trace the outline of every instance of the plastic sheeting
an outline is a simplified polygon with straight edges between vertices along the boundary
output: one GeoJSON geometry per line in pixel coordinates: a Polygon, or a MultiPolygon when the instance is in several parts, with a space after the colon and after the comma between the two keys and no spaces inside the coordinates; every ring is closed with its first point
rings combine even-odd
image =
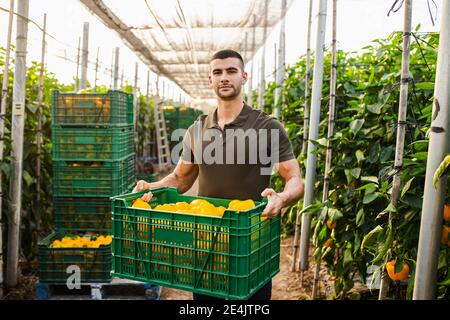
{"type": "MultiPolygon", "coordinates": [[[[149,67],[152,71],[168,78],[177,84],[193,98],[202,99],[213,98],[213,93],[208,84],[209,60],[213,53],[222,49],[232,49],[240,52],[246,62],[250,61],[255,53],[265,42],[264,34],[269,35],[271,30],[286,14],[282,10],[282,1],[275,0],[129,0],[79,0],[108,27],[117,32],[127,46],[131,48],[149,67]],[[255,35],[255,42],[253,47],[253,31],[255,35]],[[267,9],[267,19],[265,14],[267,9]]],[[[287,9],[289,8],[293,0],[287,0],[287,9]]]]}

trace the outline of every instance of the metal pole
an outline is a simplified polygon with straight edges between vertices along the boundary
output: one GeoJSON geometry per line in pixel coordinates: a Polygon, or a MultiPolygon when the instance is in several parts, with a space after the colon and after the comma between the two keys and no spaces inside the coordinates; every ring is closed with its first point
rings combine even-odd
{"type": "Polygon", "coordinates": [[[256,30],[256,15],[253,15],[253,26],[252,45],[252,51],[253,56],[251,64],[250,77],[248,85],[247,105],[248,104],[249,106],[253,106],[253,87],[254,67],[254,58],[255,48],[256,42],[255,44],[256,30]]]}
{"type": "Polygon", "coordinates": [[[99,60],[99,46],[97,49],[96,59],[95,72],[94,86],[93,91],[94,92],[96,92],[98,74],[99,60]]]}
{"type": "Polygon", "coordinates": [[[165,96],[165,83],[163,79],[162,81],[162,100],[164,100],[165,96]]]}
{"type": "Polygon", "coordinates": [[[77,55],[77,65],[76,70],[75,87],[75,92],[78,92],[79,90],[79,76],[80,58],[80,47],[81,39],[79,36],[78,40],[77,55]]]}
{"type": "Polygon", "coordinates": [[[276,73],[277,77],[277,87],[275,91],[275,109],[274,116],[279,119],[280,109],[280,105],[282,104],[281,97],[281,87],[285,80],[285,22],[286,4],[286,0],[282,0],[281,24],[280,33],[278,61],[278,69],[276,73]]]}
{"type": "Polygon", "coordinates": [[[305,97],[304,120],[304,125],[303,142],[302,147],[301,154],[305,154],[307,149],[308,139],[309,118],[310,110],[309,97],[310,99],[310,90],[309,85],[311,77],[311,36],[312,14],[312,10],[313,2],[314,1],[310,0],[309,5],[308,21],[307,32],[307,51],[306,55],[307,63],[306,67],[305,84],[305,97]]]}
{"type": "Polygon", "coordinates": [[[122,91],[124,87],[124,72],[122,68],[120,82],[120,87],[122,91]]]}
{"type": "MultiPolygon", "coordinates": [[[[303,141],[301,153],[303,155],[306,151],[308,138],[309,116],[309,85],[311,74],[311,63],[310,59],[311,51],[311,35],[312,13],[312,8],[313,2],[310,0],[309,3],[308,24],[307,29],[307,47],[306,60],[307,58],[305,81],[305,97],[304,120],[304,126],[303,141]]],[[[293,248],[293,260],[291,268],[291,271],[295,271],[295,264],[297,260],[299,245],[300,234],[301,226],[301,216],[297,213],[293,248]]],[[[298,264],[300,270],[300,261],[299,259],[298,264]]]]}
{"type": "Polygon", "coordinates": [[[83,25],[83,36],[81,65],[82,65],[81,71],[81,75],[80,88],[82,89],[86,89],[87,79],[88,59],[88,55],[89,51],[88,47],[89,37],[89,24],[90,23],[86,22],[83,25]]]}
{"type": "MultiPolygon", "coordinates": [[[[260,74],[260,80],[258,92],[258,102],[259,108],[260,110],[264,110],[264,96],[266,83],[265,80],[265,62],[266,48],[265,43],[263,45],[261,57],[260,74]]],[[[267,31],[268,10],[269,0],[265,0],[265,16],[264,20],[263,39],[264,42],[266,41],[267,31]]]]}
{"type": "MultiPolygon", "coordinates": [[[[145,114],[145,122],[147,126],[150,122],[150,70],[148,70],[147,73],[147,77],[146,98],[146,105],[147,111],[145,114]]],[[[150,130],[146,130],[145,132],[144,139],[144,152],[143,156],[150,156],[150,147],[149,149],[150,143],[150,138],[151,140],[150,134],[150,130]]]]}
{"type": "MultiPolygon", "coordinates": [[[[273,73],[274,77],[274,81],[278,80],[277,79],[277,63],[278,65],[277,58],[277,45],[275,41],[274,46],[274,69],[273,73]]],[[[276,102],[276,99],[275,100],[276,102]]]]}
{"type": "Polygon", "coordinates": [[[450,71],[448,67],[450,63],[450,1],[442,1],[440,36],[435,86],[434,101],[432,112],[433,116],[432,120],[426,172],[424,196],[423,201],[415,278],[413,300],[425,300],[434,299],[436,294],[437,270],[440,241],[442,230],[443,205],[446,192],[445,178],[440,180],[436,187],[433,186],[433,176],[440,163],[450,151],[450,71]]]}
{"type": "MultiPolygon", "coordinates": [[[[331,67],[330,90],[330,102],[328,124],[326,159],[322,203],[326,203],[328,201],[329,193],[329,188],[332,154],[332,139],[334,135],[335,113],[335,97],[336,93],[337,71],[337,47],[336,49],[337,42],[336,38],[337,28],[337,0],[333,0],[332,32],[332,58],[331,67]]],[[[321,262],[320,258],[316,265],[312,293],[312,299],[316,299],[319,290],[320,270],[321,262]]]]}
{"type": "MultiPolygon", "coordinates": [[[[5,122],[8,91],[9,67],[10,56],[11,48],[11,39],[13,18],[14,6],[14,0],[10,0],[10,6],[8,20],[7,40],[5,56],[4,68],[2,84],[1,100],[0,123],[0,161],[4,160],[3,159],[4,147],[4,140],[5,122]]],[[[3,214],[2,210],[3,190],[2,184],[3,178],[3,173],[0,169],[0,299],[4,296],[3,287],[4,287],[3,280],[3,235],[3,214]]]]}
{"type": "Polygon", "coordinates": [[[111,73],[110,84],[110,88],[114,88],[114,67],[115,51],[115,47],[112,51],[111,68],[111,73]]]}
{"type": "MultiPolygon", "coordinates": [[[[317,149],[310,141],[317,140],[320,120],[321,99],[323,79],[324,49],[324,43],[326,24],[327,4],[327,0],[320,0],[319,7],[315,57],[313,85],[312,90],[312,103],[311,118],[309,132],[308,151],[306,169],[307,167],[306,175],[304,203],[304,208],[313,203],[315,178],[316,172],[316,156],[313,152],[317,149]]],[[[309,263],[308,258],[310,231],[311,215],[303,215],[301,227],[300,249],[301,269],[303,271],[307,270],[309,263]]]]}
{"type": "Polygon", "coordinates": [[[138,128],[139,112],[139,102],[140,102],[137,85],[138,79],[138,64],[136,61],[135,66],[135,71],[133,88],[134,98],[134,119],[135,139],[135,143],[137,154],[138,156],[139,146],[138,128]]]}
{"type": "Polygon", "coordinates": [[[115,50],[114,66],[113,73],[113,88],[114,90],[118,90],[118,78],[119,60],[119,47],[116,47],[115,50]]]}
{"type": "Polygon", "coordinates": [[[12,124],[11,133],[12,139],[11,144],[12,148],[11,157],[11,175],[10,183],[11,211],[8,226],[8,254],[6,278],[6,285],[9,287],[16,287],[18,280],[18,269],[20,242],[21,206],[22,184],[23,151],[24,133],[25,103],[26,77],[26,62],[27,44],[28,22],[29,0],[18,0],[18,17],[17,15],[15,66],[13,90],[12,124]]]}
{"type": "MultiPolygon", "coordinates": [[[[246,71],[246,65],[248,57],[248,32],[245,33],[245,38],[244,51],[243,56],[245,68],[246,71]]],[[[247,101],[248,99],[248,91],[247,93],[247,101]]],[[[181,102],[181,94],[180,96],[180,104],[181,102]]],[[[248,105],[248,100],[247,103],[248,105]]],[[[248,80],[247,81],[248,83],[248,80]]],[[[246,84],[247,86],[247,83],[246,84]]]]}
{"type": "MultiPolygon", "coordinates": [[[[400,192],[401,175],[401,170],[403,163],[404,142],[406,130],[405,131],[407,109],[408,91],[409,68],[410,54],[411,20],[412,18],[412,0],[406,0],[404,3],[404,14],[403,37],[402,59],[399,103],[398,120],[396,143],[396,151],[394,167],[396,171],[393,177],[393,180],[391,196],[391,204],[397,209],[400,192]]],[[[379,300],[385,299],[387,295],[389,287],[389,279],[383,266],[381,273],[381,283],[379,293],[379,300]]],[[[396,227],[396,213],[391,211],[389,213],[389,227],[393,233],[395,233],[396,227]]],[[[388,255],[386,255],[384,263],[388,263],[388,255]]]]}
{"type": "Polygon", "coordinates": [[[157,75],[156,82],[156,87],[155,85],[156,89],[156,96],[159,97],[159,85],[160,77],[161,76],[157,75]]]}
{"type": "Polygon", "coordinates": [[[37,145],[37,151],[36,174],[37,198],[36,197],[37,214],[36,229],[39,230],[40,229],[41,209],[41,155],[42,133],[42,111],[44,95],[44,76],[45,54],[46,43],[45,39],[46,35],[46,22],[47,16],[44,12],[43,31],[42,41],[41,60],[41,64],[39,80],[38,100],[37,115],[38,124],[37,125],[37,137],[36,141],[37,145]]]}

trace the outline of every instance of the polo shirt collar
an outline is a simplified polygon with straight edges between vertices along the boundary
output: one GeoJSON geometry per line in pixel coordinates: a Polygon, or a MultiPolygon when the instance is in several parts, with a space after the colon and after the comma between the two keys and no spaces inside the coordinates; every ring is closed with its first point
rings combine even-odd
{"type": "MultiPolygon", "coordinates": [[[[230,125],[239,126],[244,124],[248,118],[250,113],[251,113],[252,109],[251,107],[244,103],[244,105],[239,115],[230,123],[226,125],[230,125]]],[[[217,115],[217,108],[207,116],[206,123],[206,127],[207,129],[214,128],[220,128],[218,124],[217,115]]]]}

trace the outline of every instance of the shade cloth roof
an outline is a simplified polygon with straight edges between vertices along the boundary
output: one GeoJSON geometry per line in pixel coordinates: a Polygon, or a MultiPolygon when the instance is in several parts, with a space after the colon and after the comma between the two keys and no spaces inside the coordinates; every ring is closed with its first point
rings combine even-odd
{"type": "MultiPolygon", "coordinates": [[[[174,82],[193,98],[202,99],[213,98],[213,93],[208,84],[209,60],[213,53],[222,49],[231,49],[239,51],[246,62],[250,61],[256,52],[264,43],[271,30],[285,15],[282,9],[282,1],[278,0],[121,0],[80,0],[85,6],[109,28],[115,31],[129,48],[135,52],[138,56],[153,72],[166,77],[174,82]],[[253,32],[255,40],[253,45],[253,32]]],[[[287,9],[289,8],[293,0],[287,0],[287,9]]]]}

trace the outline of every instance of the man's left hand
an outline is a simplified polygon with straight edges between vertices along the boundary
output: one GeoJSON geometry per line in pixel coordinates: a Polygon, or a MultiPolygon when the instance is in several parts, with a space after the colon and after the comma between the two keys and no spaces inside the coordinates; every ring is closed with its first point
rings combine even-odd
{"type": "Polygon", "coordinates": [[[268,198],[268,202],[262,214],[263,217],[273,218],[275,216],[280,212],[284,205],[284,202],[282,198],[278,192],[277,194],[274,190],[270,188],[266,188],[261,194],[262,197],[266,197],[268,198]]]}

